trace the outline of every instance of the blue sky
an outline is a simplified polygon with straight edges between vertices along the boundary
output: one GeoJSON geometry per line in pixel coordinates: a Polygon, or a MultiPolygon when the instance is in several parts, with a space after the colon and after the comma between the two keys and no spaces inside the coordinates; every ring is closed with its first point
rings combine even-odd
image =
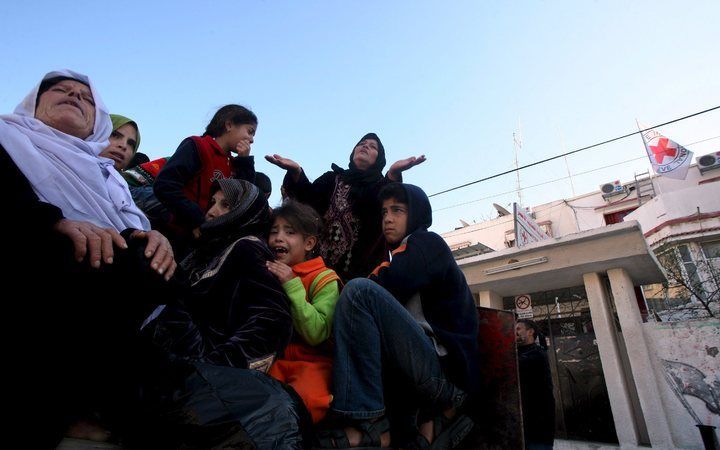
{"type": "MultiPolygon", "coordinates": [[[[261,120],[252,153],[256,155],[257,169],[270,175],[276,188],[270,203],[277,203],[283,172],[263,160],[261,156],[273,152],[298,160],[312,179],[324,173],[333,161],[345,166],[354,143],[367,131],[379,133],[390,161],[424,153],[429,161],[405,173],[405,181],[422,186],[429,194],[514,167],[512,134],[520,125],[524,144],[518,158],[521,165],[633,131],[636,118],[650,126],[720,104],[720,60],[718,56],[720,1],[611,1],[439,2],[423,1],[234,1],[202,2],[71,2],[7,2],[0,23],[0,75],[5,82],[0,94],[0,112],[9,114],[44,73],[57,68],[70,68],[90,75],[111,111],[135,118],[142,132],[141,150],[154,158],[171,154],[184,137],[201,133],[214,111],[225,103],[241,103],[253,109],[261,120]]],[[[596,190],[599,184],[617,179],[627,181],[650,166],[642,159],[599,170],[595,169],[644,156],[641,139],[636,137],[568,157],[576,194],[596,190]]],[[[517,198],[515,194],[495,195],[516,189],[514,174],[431,198],[435,213],[434,231],[443,232],[459,225],[459,219],[471,222],[493,217],[492,201],[505,206],[517,198]]],[[[720,136],[720,110],[659,129],[681,145],[720,136]]],[[[573,195],[568,180],[523,190],[523,202],[529,206],[573,195]]],[[[521,171],[521,186],[529,186],[568,176],[564,160],[521,171]]],[[[720,150],[720,138],[689,146],[697,155],[720,150]]]]}

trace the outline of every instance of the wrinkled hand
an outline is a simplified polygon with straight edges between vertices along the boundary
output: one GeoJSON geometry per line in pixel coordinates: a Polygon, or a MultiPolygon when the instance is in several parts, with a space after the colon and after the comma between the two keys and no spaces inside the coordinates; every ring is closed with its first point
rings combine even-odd
{"type": "Polygon", "coordinates": [[[277,154],[267,155],[266,154],[265,159],[269,162],[289,172],[293,177],[296,182],[299,178],[302,171],[301,166],[296,162],[290,159],[281,156],[277,154]]]}
{"type": "Polygon", "coordinates": [[[422,155],[418,157],[412,157],[400,160],[396,162],[392,165],[388,171],[388,176],[391,180],[398,181],[400,173],[409,169],[426,161],[425,155],[422,155]]]}
{"type": "Polygon", "coordinates": [[[246,157],[250,155],[251,147],[250,141],[242,140],[236,146],[234,150],[237,154],[237,155],[242,157],[246,157]]]}
{"type": "Polygon", "coordinates": [[[120,234],[116,230],[109,228],[102,228],[88,222],[62,219],[53,226],[55,231],[70,238],[74,246],[76,261],[81,262],[88,255],[88,260],[91,266],[98,269],[103,261],[107,264],[112,264],[114,255],[113,244],[126,250],[127,244],[120,234]]]}
{"type": "Polygon", "coordinates": [[[267,261],[266,265],[269,271],[282,283],[289,281],[295,277],[295,276],[291,268],[287,265],[281,262],[277,261],[267,261]]]}
{"type": "Polygon", "coordinates": [[[177,265],[174,259],[174,254],[171,245],[167,238],[157,231],[153,230],[148,232],[137,230],[130,235],[130,239],[147,239],[148,242],[144,253],[147,258],[152,258],[151,262],[151,266],[158,274],[163,275],[166,281],[170,279],[176,270],[177,265]]]}

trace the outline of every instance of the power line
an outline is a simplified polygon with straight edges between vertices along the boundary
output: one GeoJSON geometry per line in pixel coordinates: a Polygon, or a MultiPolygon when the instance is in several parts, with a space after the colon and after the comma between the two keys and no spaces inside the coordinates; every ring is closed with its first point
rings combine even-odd
{"type": "Polygon", "coordinates": [[[433,197],[498,177],[541,164],[570,155],[593,148],[630,137],[652,129],[661,127],[716,110],[720,109],[720,105],[669,121],[649,127],[645,129],[633,132],[597,143],[548,158],[486,177],[429,195],[428,197],[433,197]]]}
{"type": "MultiPolygon", "coordinates": [[[[565,180],[573,176],[583,175],[631,162],[645,159],[648,156],[643,156],[603,166],[566,176],[546,181],[532,185],[520,188],[520,190],[525,190],[565,180]]],[[[461,206],[513,193],[517,191],[517,189],[503,192],[464,202],[436,209],[433,209],[433,213],[455,208],[461,206]]],[[[696,144],[720,138],[720,135],[689,143],[684,146],[689,147],[696,144]]]]}
{"type": "MultiPolygon", "coordinates": [[[[433,212],[437,212],[473,203],[516,192],[516,188],[512,190],[503,192],[477,199],[453,205],[432,210],[433,212]]],[[[646,156],[643,156],[631,159],[585,171],[573,174],[573,176],[583,175],[608,168],[646,158],[646,156]]],[[[571,177],[569,176],[566,176],[554,179],[528,186],[522,187],[521,190],[529,189],[565,180],[571,177]]]]}

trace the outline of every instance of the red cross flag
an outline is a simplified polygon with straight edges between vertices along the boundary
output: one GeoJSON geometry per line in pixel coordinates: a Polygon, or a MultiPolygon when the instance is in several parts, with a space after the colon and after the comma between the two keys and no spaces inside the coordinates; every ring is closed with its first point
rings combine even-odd
{"type": "Polygon", "coordinates": [[[653,129],[649,129],[641,133],[648,157],[656,174],[675,179],[685,179],[690,165],[693,153],[682,146],[662,135],[653,129]]]}

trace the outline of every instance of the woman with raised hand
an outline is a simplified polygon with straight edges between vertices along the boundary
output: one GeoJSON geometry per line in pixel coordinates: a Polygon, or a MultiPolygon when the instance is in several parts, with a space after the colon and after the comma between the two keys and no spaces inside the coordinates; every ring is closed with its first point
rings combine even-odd
{"type": "Polygon", "coordinates": [[[395,162],[384,177],[382,171],[386,164],[385,149],[376,133],[368,133],[361,138],[351,152],[348,170],[332,164],[332,169],[311,183],[299,163],[276,154],[265,156],[268,161],[287,171],[282,186],[289,197],[310,205],[323,216],[325,230],[320,240],[319,251],[328,266],[334,269],[344,281],[358,277],[366,277],[382,260],[385,248],[381,227],[381,205],[378,195],[383,186],[393,181],[402,181],[402,172],[425,161],[425,156],[412,157],[395,162]]]}

